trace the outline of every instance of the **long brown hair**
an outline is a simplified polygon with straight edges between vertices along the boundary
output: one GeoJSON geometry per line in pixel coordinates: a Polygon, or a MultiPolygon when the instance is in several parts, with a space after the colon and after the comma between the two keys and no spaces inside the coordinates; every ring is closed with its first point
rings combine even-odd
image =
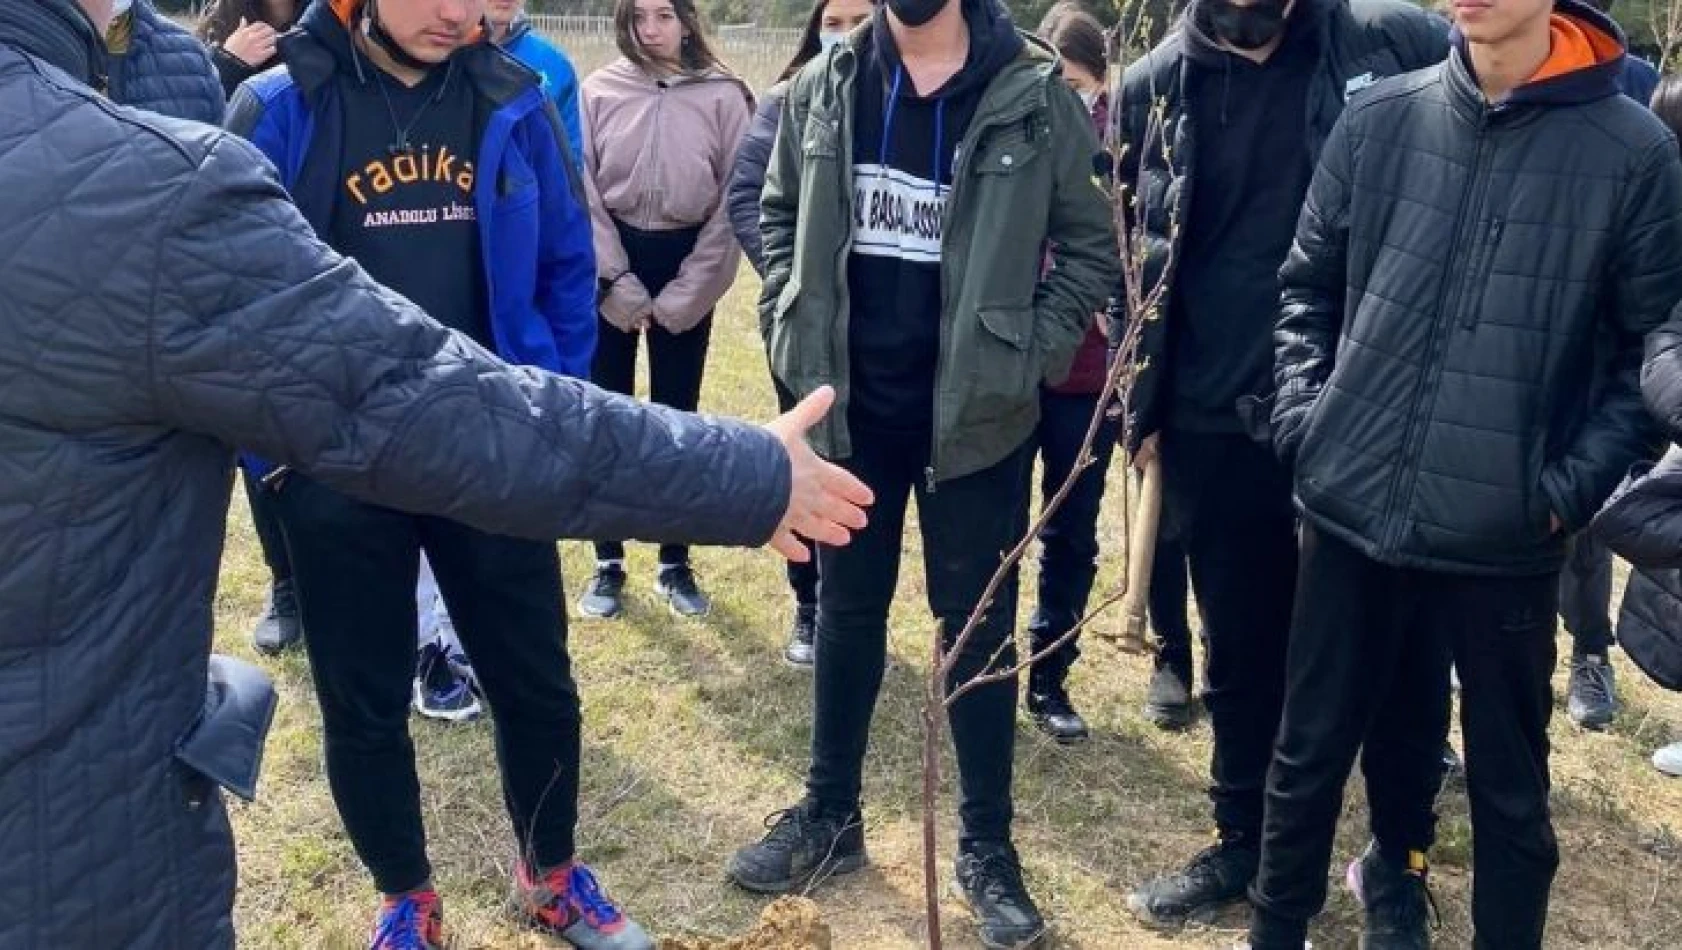
{"type": "Polygon", "coordinates": [[[1650,101],[1650,107],[1654,114],[1682,141],[1682,75],[1673,75],[1663,78],[1655,89],[1650,101]]]}
{"type": "MultiPolygon", "coordinates": [[[[715,51],[703,20],[693,0],[670,0],[675,14],[688,34],[680,45],[680,65],[685,72],[698,74],[714,69],[729,72],[728,68],[715,51]]],[[[614,15],[617,48],[622,55],[640,69],[650,72],[663,68],[647,55],[635,34],[635,0],[617,0],[614,15]]]]}
{"type": "Polygon", "coordinates": [[[201,42],[212,47],[220,45],[237,30],[242,19],[251,22],[266,22],[278,32],[283,32],[292,27],[301,16],[310,0],[295,0],[291,21],[284,23],[269,22],[263,0],[214,0],[202,16],[196,33],[201,42]]]}

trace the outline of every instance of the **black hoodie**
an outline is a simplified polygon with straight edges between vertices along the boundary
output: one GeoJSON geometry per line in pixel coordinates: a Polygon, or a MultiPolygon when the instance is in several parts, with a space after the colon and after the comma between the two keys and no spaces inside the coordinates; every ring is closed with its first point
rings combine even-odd
{"type": "Polygon", "coordinates": [[[1204,20],[1204,3],[1194,3],[1182,23],[1191,87],[1186,100],[1199,136],[1192,194],[1171,302],[1171,400],[1165,422],[1169,428],[1205,432],[1238,432],[1241,428],[1235,405],[1241,397],[1270,389],[1273,357],[1271,336],[1279,306],[1278,269],[1286,258],[1312,170],[1306,125],[1308,91],[1320,54],[1318,34],[1325,3],[1305,0],[1293,10],[1279,48],[1261,65],[1221,48],[1204,20]]]}
{"type": "Polygon", "coordinates": [[[854,243],[848,269],[850,299],[851,415],[858,428],[923,433],[932,425],[942,303],[940,266],[942,224],[957,146],[966,133],[987,85],[1021,50],[1024,42],[995,0],[951,0],[962,4],[971,39],[965,65],[940,89],[921,97],[905,73],[883,9],[879,6],[860,45],[852,144],[854,171],[854,243]]]}

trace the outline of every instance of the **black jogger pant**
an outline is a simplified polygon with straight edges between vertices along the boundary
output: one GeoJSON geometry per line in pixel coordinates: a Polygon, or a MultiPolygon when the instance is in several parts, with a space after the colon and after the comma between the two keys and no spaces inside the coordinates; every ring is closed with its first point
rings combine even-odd
{"type": "Polygon", "coordinates": [[[412,515],[360,502],[294,473],[275,494],[293,559],[310,663],[323,718],[327,772],[333,797],[350,838],[382,893],[415,889],[430,878],[408,714],[415,667],[416,585],[420,552],[424,550],[491,710],[504,797],[522,857],[539,869],[562,865],[573,857],[580,753],[580,706],[570,669],[558,560],[554,543],[490,535],[446,519],[412,515]]]}
{"type": "Polygon", "coordinates": [[[1451,658],[1462,683],[1460,702],[1473,833],[1473,916],[1477,948],[1527,950],[1540,947],[1558,854],[1550,818],[1547,726],[1552,707],[1550,679],[1554,666],[1558,576],[1482,577],[1445,574],[1384,566],[1323,531],[1305,525],[1284,717],[1269,777],[1262,863],[1251,897],[1258,908],[1253,936],[1257,950],[1299,942],[1307,922],[1324,905],[1328,868],[1347,775],[1360,751],[1375,838],[1383,849],[1396,855],[1429,847],[1434,830],[1432,807],[1439,786],[1441,742],[1447,726],[1451,658]]]}
{"type": "MultiPolygon", "coordinates": [[[[820,572],[816,545],[807,540],[806,544],[811,556],[807,562],[787,561],[787,577],[798,607],[802,610],[816,610],[820,572]]],[[[779,413],[788,413],[798,403],[793,394],[773,378],[779,413]]]]}
{"type": "Polygon", "coordinates": [[[1211,772],[1215,824],[1223,838],[1256,838],[1262,827],[1264,785],[1283,700],[1286,647],[1297,561],[1295,518],[1289,476],[1268,448],[1241,434],[1212,434],[1169,431],[1161,438],[1164,520],[1172,525],[1185,553],[1206,640],[1205,704],[1211,719],[1214,743],[1211,772]]]}
{"type": "Polygon", "coordinates": [[[272,580],[278,582],[290,580],[293,574],[290,561],[272,493],[266,490],[241,466],[241,479],[244,485],[254,529],[258,539],[263,558],[270,571],[272,580]]]}
{"type": "MultiPolygon", "coordinates": [[[[1047,522],[1040,537],[1038,602],[1028,624],[1032,651],[1037,654],[1059,640],[1083,618],[1096,576],[1099,551],[1097,528],[1109,464],[1120,429],[1120,421],[1106,418],[1099,426],[1091,448],[1093,464],[1082,472],[1059,508],[1047,522]]],[[[1098,394],[1067,394],[1043,390],[1040,421],[1035,441],[1041,461],[1041,502],[1049,502],[1074,470],[1085,435],[1098,405],[1098,394]]],[[[1078,634],[1034,665],[1031,677],[1061,684],[1079,655],[1078,634]]]]}
{"type": "Polygon", "coordinates": [[[1614,643],[1611,603],[1613,582],[1612,557],[1610,550],[1590,532],[1584,531],[1572,540],[1570,554],[1560,576],[1559,594],[1561,618],[1572,638],[1575,652],[1579,654],[1604,654],[1614,643]]]}
{"type": "MultiPolygon", "coordinates": [[[[930,441],[926,434],[877,433],[852,426],[853,454],[841,464],[871,487],[876,497],[867,526],[845,548],[820,547],[821,569],[815,675],[812,761],[807,794],[830,810],[849,812],[858,807],[870,724],[883,676],[888,616],[897,583],[908,499],[915,494],[924,545],[924,563],[929,606],[949,644],[961,629],[1002,559],[1023,530],[1030,454],[1026,445],[989,469],[927,488],[924,476],[930,441]]],[[[950,706],[949,720],[959,766],[961,835],[966,842],[1010,838],[1017,679],[1013,677],[968,693],[950,706]]],[[[1017,578],[1013,572],[968,642],[949,680],[949,688],[987,670],[1013,665],[1017,656],[1011,643],[1017,607],[1017,578]]]]}
{"type": "MultiPolygon", "coordinates": [[[[651,402],[691,413],[698,408],[713,319],[710,311],[694,328],[676,335],[655,323],[646,332],[649,354],[651,402]]],[[[695,247],[699,228],[670,231],[643,231],[615,221],[631,270],[652,296],[657,296],[678,274],[682,264],[695,247]]],[[[643,333],[628,333],[599,318],[597,346],[592,363],[591,381],[602,389],[627,395],[634,394],[638,346],[643,333]]],[[[660,546],[660,565],[687,565],[689,558],[688,545],[668,544],[660,546]]],[[[604,540],[595,544],[598,561],[623,560],[624,544],[618,540],[604,540]]]]}

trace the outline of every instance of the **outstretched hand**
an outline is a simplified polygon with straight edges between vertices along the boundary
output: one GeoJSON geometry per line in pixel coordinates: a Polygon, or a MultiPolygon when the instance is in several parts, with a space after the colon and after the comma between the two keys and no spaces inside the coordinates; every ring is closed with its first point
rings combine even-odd
{"type": "Polygon", "coordinates": [[[789,411],[764,427],[783,443],[790,459],[792,480],[788,507],[769,545],[791,561],[804,562],[811,556],[801,537],[827,546],[843,546],[850,541],[851,532],[863,528],[868,523],[864,509],[875,501],[869,487],[843,469],[819,458],[806,442],[806,433],[828,413],[836,397],[832,388],[825,386],[812,393],[789,411]]]}

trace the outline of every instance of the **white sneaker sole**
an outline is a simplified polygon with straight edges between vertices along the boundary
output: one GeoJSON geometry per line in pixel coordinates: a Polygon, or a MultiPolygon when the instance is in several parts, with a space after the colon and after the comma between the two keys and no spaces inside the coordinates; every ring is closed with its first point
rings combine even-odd
{"type": "Polygon", "coordinates": [[[474,720],[482,714],[482,707],[476,696],[470,705],[457,710],[443,710],[430,707],[425,704],[423,698],[423,688],[419,683],[412,685],[412,707],[418,715],[431,720],[456,723],[474,720]]]}

